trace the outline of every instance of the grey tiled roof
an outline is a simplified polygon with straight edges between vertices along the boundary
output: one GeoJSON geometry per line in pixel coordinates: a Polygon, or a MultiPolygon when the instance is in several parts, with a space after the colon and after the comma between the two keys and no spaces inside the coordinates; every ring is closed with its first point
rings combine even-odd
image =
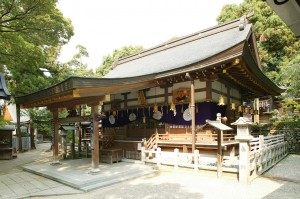
{"type": "Polygon", "coordinates": [[[178,46],[167,49],[127,62],[121,63],[115,67],[112,71],[105,76],[105,78],[119,78],[140,76],[152,74],[157,74],[168,71],[181,68],[200,61],[204,60],[222,52],[246,40],[247,37],[251,28],[251,24],[247,24],[244,30],[240,31],[238,27],[237,27],[214,34],[186,43],[182,44],[178,46]]]}

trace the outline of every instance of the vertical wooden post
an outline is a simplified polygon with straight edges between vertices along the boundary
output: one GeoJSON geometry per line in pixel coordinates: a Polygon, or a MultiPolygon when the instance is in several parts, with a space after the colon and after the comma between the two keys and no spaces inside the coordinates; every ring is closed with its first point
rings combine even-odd
{"type": "Polygon", "coordinates": [[[99,166],[99,132],[99,128],[98,113],[98,105],[92,105],[92,109],[93,131],[93,138],[92,142],[93,146],[92,151],[92,169],[91,173],[96,173],[100,171],[99,166]]]}
{"type": "Polygon", "coordinates": [[[58,109],[56,109],[52,111],[53,115],[53,131],[54,129],[53,137],[54,135],[53,142],[53,164],[57,164],[59,162],[58,155],[58,131],[59,127],[58,116],[58,109]]]}
{"type": "Polygon", "coordinates": [[[192,128],[191,127],[192,135],[192,153],[194,153],[195,149],[196,138],[195,135],[195,92],[194,85],[194,81],[192,78],[191,83],[191,112],[192,118],[191,122],[192,128]]]}
{"type": "Polygon", "coordinates": [[[31,144],[31,149],[36,149],[35,145],[35,141],[34,137],[35,139],[34,132],[33,123],[31,119],[30,119],[29,123],[30,133],[30,138],[31,142],[30,146],[31,144]]]}
{"type": "Polygon", "coordinates": [[[223,154],[222,148],[223,140],[223,132],[222,130],[218,132],[218,144],[217,159],[217,177],[222,177],[222,170],[223,154]]]}
{"type": "Polygon", "coordinates": [[[81,151],[82,151],[81,147],[82,137],[82,132],[83,134],[82,129],[81,123],[79,123],[79,127],[78,131],[79,135],[78,146],[78,154],[79,158],[81,155],[81,151]]]}
{"type": "Polygon", "coordinates": [[[72,139],[71,152],[71,156],[73,160],[75,157],[75,134],[76,128],[73,132],[72,130],[72,139]]]}
{"type": "Polygon", "coordinates": [[[206,80],[206,101],[208,102],[212,101],[212,82],[210,80],[206,80]]]}
{"type": "Polygon", "coordinates": [[[254,115],[254,121],[252,122],[257,123],[259,123],[259,98],[255,98],[254,101],[254,108],[258,110],[258,114],[256,115],[254,115]]]}
{"type": "Polygon", "coordinates": [[[20,122],[20,104],[16,104],[17,123],[17,127],[18,143],[19,152],[23,152],[22,145],[21,129],[20,126],[21,125],[20,122]]]}

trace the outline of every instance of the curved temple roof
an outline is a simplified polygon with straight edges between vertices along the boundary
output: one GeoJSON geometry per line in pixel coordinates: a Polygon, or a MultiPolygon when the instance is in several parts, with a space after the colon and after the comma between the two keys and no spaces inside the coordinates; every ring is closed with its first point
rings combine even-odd
{"type": "Polygon", "coordinates": [[[106,94],[122,93],[140,90],[159,85],[166,85],[174,83],[174,79],[185,81],[184,75],[187,71],[194,79],[205,79],[216,75],[220,78],[233,83],[239,87],[243,92],[253,94],[257,96],[272,95],[278,95],[283,91],[264,75],[260,68],[251,24],[246,24],[242,18],[227,23],[215,26],[210,28],[178,39],[169,43],[160,45],[137,54],[121,59],[114,63],[114,67],[112,71],[103,78],[94,78],[72,77],[58,84],[40,91],[25,96],[21,96],[16,98],[17,103],[24,107],[33,107],[48,106],[48,108],[60,108],[82,104],[90,104],[102,102],[106,94]],[[237,64],[233,61],[238,60],[237,64]]]}

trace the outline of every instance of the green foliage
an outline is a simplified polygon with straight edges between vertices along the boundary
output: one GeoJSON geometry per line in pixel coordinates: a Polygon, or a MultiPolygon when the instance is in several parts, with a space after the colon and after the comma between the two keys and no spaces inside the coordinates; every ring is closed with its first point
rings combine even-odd
{"type": "MultiPolygon", "coordinates": [[[[38,132],[44,132],[51,136],[52,134],[52,124],[53,116],[52,112],[48,110],[45,108],[34,108],[28,110],[28,113],[33,122],[33,127],[36,128],[37,128],[38,132]]],[[[66,110],[63,111],[59,113],[59,118],[65,118],[67,115],[68,114],[66,110]]]]}
{"type": "Polygon", "coordinates": [[[91,77],[95,76],[95,75],[92,69],[87,69],[87,64],[85,64],[83,63],[83,59],[89,57],[88,51],[87,50],[84,46],[80,45],[77,45],[76,48],[78,50],[78,54],[77,52],[70,61],[65,64],[69,70],[69,75],[75,76],[86,77],[91,77]]]}
{"type": "Polygon", "coordinates": [[[0,140],[0,144],[9,144],[10,143],[10,139],[6,138],[0,140]]]}
{"type": "Polygon", "coordinates": [[[299,105],[300,104],[295,101],[291,99],[287,98],[286,97],[282,103],[282,105],[284,112],[280,112],[276,110],[275,109],[272,113],[272,117],[270,120],[272,127],[272,129],[278,129],[276,130],[283,129],[289,129],[300,128],[300,116],[298,111],[297,113],[297,110],[299,105]]]}
{"type": "MultiPolygon", "coordinates": [[[[50,55],[54,48],[53,58],[56,59],[59,53],[60,48],[63,44],[67,43],[73,34],[73,27],[69,19],[64,18],[63,15],[56,7],[57,0],[2,0],[0,3],[0,67],[7,68],[10,74],[9,79],[10,84],[8,85],[12,95],[21,95],[30,93],[41,89],[53,84],[53,79],[46,78],[38,68],[49,68],[54,66],[53,61],[50,55]]],[[[53,71],[59,71],[57,66],[53,71]]]]}
{"type": "Polygon", "coordinates": [[[279,66],[280,72],[278,75],[277,82],[280,82],[283,86],[287,88],[287,97],[292,97],[299,98],[300,96],[300,49],[292,59],[284,59],[283,62],[281,62],[279,66]]]}
{"type": "Polygon", "coordinates": [[[144,47],[140,46],[125,46],[120,49],[115,49],[112,55],[108,55],[103,57],[102,61],[102,65],[96,69],[96,74],[100,76],[101,77],[105,75],[110,71],[113,64],[113,63],[119,59],[123,58],[127,56],[135,54],[142,51],[144,47]]]}
{"type": "Polygon", "coordinates": [[[240,17],[244,15],[248,14],[254,11],[254,16],[249,19],[250,23],[254,24],[255,31],[255,35],[259,52],[259,54],[264,72],[269,75],[271,79],[276,80],[278,77],[279,70],[279,66],[283,59],[288,58],[290,62],[291,60],[300,46],[299,40],[297,40],[294,34],[264,1],[258,0],[253,0],[251,1],[245,0],[239,5],[234,4],[232,5],[225,5],[217,19],[218,22],[221,23],[227,22],[240,17]]]}
{"type": "Polygon", "coordinates": [[[10,124],[10,122],[6,120],[4,120],[4,119],[1,115],[0,117],[0,127],[4,126],[8,124],[10,124]]]}

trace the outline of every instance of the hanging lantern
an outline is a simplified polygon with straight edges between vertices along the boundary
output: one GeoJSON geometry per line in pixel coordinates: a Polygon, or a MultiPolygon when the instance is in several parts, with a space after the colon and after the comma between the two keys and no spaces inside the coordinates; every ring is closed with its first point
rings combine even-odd
{"type": "Polygon", "coordinates": [[[156,112],[158,112],[158,106],[155,102],[153,109],[154,114],[156,112]]]}
{"type": "Polygon", "coordinates": [[[234,102],[232,102],[231,105],[231,110],[236,110],[236,106],[234,102]]]}
{"type": "Polygon", "coordinates": [[[249,113],[249,108],[247,107],[245,107],[244,110],[245,113],[249,113]]]}
{"type": "Polygon", "coordinates": [[[225,105],[224,98],[222,95],[219,97],[219,100],[218,105],[220,106],[224,106],[225,105]]]}
{"type": "Polygon", "coordinates": [[[243,112],[243,106],[241,105],[239,106],[238,107],[238,111],[239,113],[243,112]]]}
{"type": "Polygon", "coordinates": [[[250,114],[253,115],[254,115],[254,110],[250,108],[249,111],[250,114]]]}
{"type": "Polygon", "coordinates": [[[172,111],[176,110],[175,104],[172,102],[172,104],[170,106],[170,110],[172,111]]]}

